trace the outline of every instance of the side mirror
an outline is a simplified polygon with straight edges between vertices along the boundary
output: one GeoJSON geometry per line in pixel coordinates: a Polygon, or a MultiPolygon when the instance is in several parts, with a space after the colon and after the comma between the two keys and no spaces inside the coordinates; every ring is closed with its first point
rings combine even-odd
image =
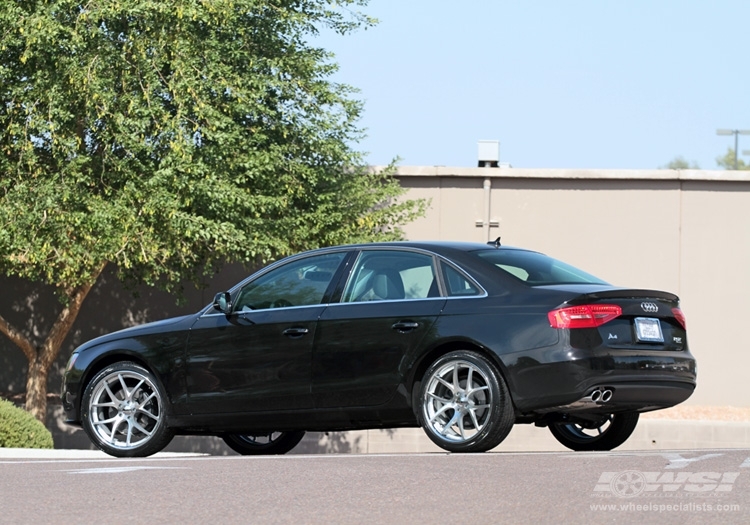
{"type": "Polygon", "coordinates": [[[231,310],[231,297],[229,292],[220,292],[215,295],[213,305],[214,308],[228,315],[231,310]]]}

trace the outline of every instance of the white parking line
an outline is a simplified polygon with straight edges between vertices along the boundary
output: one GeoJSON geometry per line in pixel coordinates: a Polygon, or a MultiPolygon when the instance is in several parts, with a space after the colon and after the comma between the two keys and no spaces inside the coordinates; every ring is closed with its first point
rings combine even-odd
{"type": "Polygon", "coordinates": [[[144,470],[169,470],[190,469],[186,467],[165,467],[143,466],[124,466],[122,467],[96,468],[86,469],[64,470],[61,472],[66,472],[70,474],[104,474],[123,473],[144,470]]]}

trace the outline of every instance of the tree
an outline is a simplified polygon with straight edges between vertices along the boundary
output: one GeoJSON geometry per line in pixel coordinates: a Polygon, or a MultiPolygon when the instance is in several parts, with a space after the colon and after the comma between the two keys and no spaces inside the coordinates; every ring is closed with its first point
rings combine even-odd
{"type": "Polygon", "coordinates": [[[737,166],[735,169],[735,150],[729,146],[725,155],[717,157],[716,160],[718,166],[727,170],[750,170],[750,164],[747,164],[742,158],[737,158],[737,166]]]}
{"type": "Polygon", "coordinates": [[[677,156],[667,164],[658,168],[661,169],[674,169],[678,170],[691,169],[700,169],[698,163],[694,161],[690,164],[683,156],[677,156]]]}
{"type": "Polygon", "coordinates": [[[375,22],[358,11],[368,0],[126,0],[82,3],[72,0],[0,1],[0,273],[54,286],[64,306],[50,331],[37,340],[0,317],[0,330],[24,352],[29,364],[26,408],[42,420],[46,411],[47,373],[92,286],[106,266],[113,265],[124,284],[146,283],[177,291],[185,280],[196,282],[228,261],[262,262],[304,249],[353,241],[397,239],[403,236],[399,226],[424,212],[424,202],[399,199],[403,191],[388,172],[370,172],[352,146],[362,135],[356,125],[361,109],[352,88],[329,80],[336,67],[331,54],[309,43],[320,29],[346,34],[375,22]]]}

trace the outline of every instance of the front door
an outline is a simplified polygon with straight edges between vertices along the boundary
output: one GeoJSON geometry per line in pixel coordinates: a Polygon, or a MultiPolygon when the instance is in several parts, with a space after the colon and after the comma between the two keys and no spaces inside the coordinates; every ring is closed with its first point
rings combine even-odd
{"type": "Polygon", "coordinates": [[[193,414],[252,412],[312,408],[311,387],[312,352],[318,318],[325,309],[326,292],[346,252],[336,252],[297,259],[264,273],[233,294],[231,314],[210,311],[198,320],[191,331],[187,351],[188,395],[190,410],[193,414]]]}

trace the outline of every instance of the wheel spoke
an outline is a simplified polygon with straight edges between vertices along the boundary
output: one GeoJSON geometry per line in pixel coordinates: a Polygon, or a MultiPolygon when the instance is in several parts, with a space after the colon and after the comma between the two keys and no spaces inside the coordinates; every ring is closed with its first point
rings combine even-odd
{"type": "Polygon", "coordinates": [[[438,418],[448,410],[450,409],[454,409],[455,410],[453,405],[451,404],[446,404],[438,410],[433,416],[430,420],[430,423],[434,423],[438,418]]]}
{"type": "Polygon", "coordinates": [[[453,393],[455,393],[455,389],[454,386],[441,377],[437,375],[436,380],[442,384],[447,388],[453,393]]]}
{"type": "Polygon", "coordinates": [[[152,392],[149,396],[138,405],[137,409],[141,410],[143,406],[145,406],[149,401],[155,397],[156,397],[156,393],[154,392],[152,392]]]}
{"type": "Polygon", "coordinates": [[[105,426],[117,420],[121,416],[118,414],[108,419],[94,422],[94,425],[99,426],[105,426]]]}
{"type": "Polygon", "coordinates": [[[132,422],[132,426],[134,427],[142,433],[149,437],[154,433],[150,431],[149,431],[138,423],[137,421],[133,420],[132,422]]]}
{"type": "Polygon", "coordinates": [[[483,386],[472,389],[467,389],[467,395],[470,396],[478,392],[486,390],[489,390],[489,386],[483,386]]]}
{"type": "Polygon", "coordinates": [[[119,427],[121,423],[125,421],[125,419],[120,416],[119,414],[114,418],[115,420],[112,425],[110,430],[109,441],[110,444],[113,444],[115,439],[115,435],[118,427],[119,427]]]}
{"type": "Polygon", "coordinates": [[[130,394],[129,399],[133,399],[138,391],[145,381],[143,380],[142,380],[131,390],[130,394]]]}
{"type": "MultiPolygon", "coordinates": [[[[445,436],[449,430],[453,427],[461,416],[461,413],[457,410],[455,410],[453,416],[449,422],[445,424],[442,430],[440,433],[445,436]]],[[[453,432],[454,436],[456,434],[454,430],[453,432]]]]}
{"type": "Polygon", "coordinates": [[[477,432],[481,430],[483,427],[479,422],[476,415],[476,407],[469,409],[469,413],[473,423],[477,432]]]}
{"type": "Polygon", "coordinates": [[[427,396],[437,401],[444,403],[446,403],[450,402],[450,398],[445,398],[431,392],[427,392],[427,396]]]}
{"type": "Polygon", "coordinates": [[[464,415],[466,414],[460,413],[457,421],[461,437],[461,438],[465,440],[466,438],[465,430],[464,425],[464,415]]]}
{"type": "Polygon", "coordinates": [[[133,430],[133,422],[131,419],[127,419],[127,429],[126,444],[127,446],[131,446],[132,442],[133,430]]]}
{"type": "Polygon", "coordinates": [[[92,402],[91,407],[97,407],[95,408],[104,407],[109,407],[116,408],[117,406],[116,402],[111,401],[110,402],[102,403],[93,403],[92,402]]]}
{"type": "Polygon", "coordinates": [[[124,391],[124,395],[123,399],[129,399],[131,394],[130,393],[125,382],[124,378],[122,374],[118,374],[118,378],[122,388],[123,393],[124,391]]]}
{"type": "Polygon", "coordinates": [[[159,414],[157,413],[153,413],[147,410],[142,409],[138,409],[137,412],[141,414],[145,415],[151,418],[156,421],[160,420],[159,419],[159,414]]]}
{"type": "Polygon", "coordinates": [[[455,364],[453,368],[453,383],[454,387],[453,391],[454,393],[458,391],[460,391],[460,384],[458,374],[459,365],[455,364]]]}
{"type": "Polygon", "coordinates": [[[105,383],[105,385],[104,386],[107,393],[110,397],[110,398],[113,402],[118,399],[117,397],[111,389],[109,384],[105,383]]]}

